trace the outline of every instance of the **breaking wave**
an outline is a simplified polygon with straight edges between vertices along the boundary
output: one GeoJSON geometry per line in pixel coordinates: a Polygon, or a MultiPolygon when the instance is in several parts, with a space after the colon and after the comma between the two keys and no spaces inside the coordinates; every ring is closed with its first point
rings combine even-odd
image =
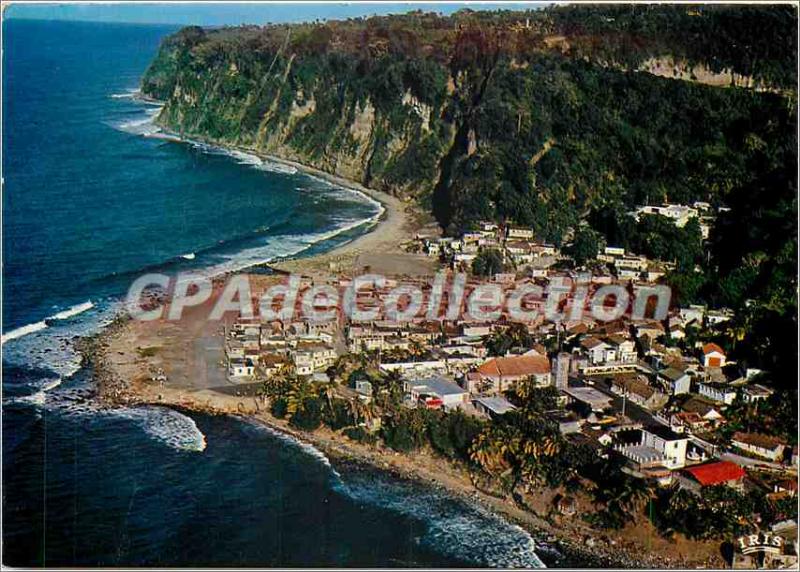
{"type": "Polygon", "coordinates": [[[318,461],[322,465],[328,468],[333,476],[338,479],[342,476],[339,473],[332,465],[329,458],[321,451],[309,443],[304,442],[290,435],[275,429],[261,422],[255,420],[243,418],[245,424],[267,433],[271,436],[299,450],[318,461]]]}
{"type": "Polygon", "coordinates": [[[193,419],[170,408],[153,406],[125,409],[109,410],[110,414],[132,421],[154,439],[176,450],[202,452],[206,447],[205,435],[200,431],[193,419]]]}
{"type": "Polygon", "coordinates": [[[9,341],[43,330],[54,322],[69,319],[93,308],[94,304],[90,301],[72,306],[65,310],[56,313],[40,321],[17,328],[7,333],[3,333],[1,339],[0,344],[4,344],[9,341]]]}
{"type": "Polygon", "coordinates": [[[428,527],[419,542],[431,549],[482,567],[515,568],[546,568],[536,552],[536,542],[530,534],[520,527],[508,522],[478,505],[469,505],[439,489],[428,487],[415,482],[397,480],[372,472],[354,471],[343,478],[338,489],[341,493],[356,501],[380,507],[421,521],[428,527]]]}
{"type": "Polygon", "coordinates": [[[296,167],[274,161],[264,160],[257,168],[261,170],[270,172],[274,173],[283,174],[293,175],[298,173],[298,169],[296,167]]]}

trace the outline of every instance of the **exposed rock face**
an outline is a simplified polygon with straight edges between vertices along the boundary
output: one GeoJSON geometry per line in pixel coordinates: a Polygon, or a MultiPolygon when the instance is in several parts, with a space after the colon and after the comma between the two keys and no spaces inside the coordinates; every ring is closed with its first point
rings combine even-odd
{"type": "MultiPolygon", "coordinates": [[[[393,67],[366,74],[358,68],[360,60],[355,57],[338,60],[317,54],[298,54],[285,44],[274,50],[240,51],[238,44],[222,44],[212,56],[203,51],[217,40],[215,33],[190,27],[167,39],[143,80],[143,92],[166,103],[158,120],[171,131],[220,143],[245,147],[300,162],[396,194],[428,193],[439,178],[439,163],[452,139],[452,121],[442,117],[447,87],[447,74],[439,65],[414,62],[431,80],[423,89],[408,79],[410,64],[405,60],[385,62],[393,67]]],[[[238,33],[248,39],[248,29],[238,33]]]]}
{"type": "Polygon", "coordinates": [[[142,92],[166,103],[158,119],[164,127],[188,137],[245,148],[297,161],[395,195],[414,196],[431,209],[444,230],[454,234],[485,219],[504,220],[532,227],[543,240],[560,244],[595,205],[618,205],[621,213],[656,196],[679,202],[711,201],[748,182],[732,165],[757,163],[736,155],[774,148],[796,129],[788,125],[792,109],[776,94],[755,94],[726,86],[752,86],[755,80],[740,73],[754,68],[753,78],[783,77],[789,56],[781,50],[764,65],[743,67],[740,59],[719,60],[741,37],[752,40],[746,30],[694,47],[704,30],[719,30],[714,11],[699,19],[682,9],[649,9],[633,17],[629,9],[613,12],[614,17],[588,19],[600,28],[593,31],[572,25],[587,21],[582,8],[523,13],[496,13],[487,21],[466,13],[449,17],[417,14],[354,21],[207,30],[190,26],[166,38],[142,81],[142,92]],[[652,18],[679,23],[692,18],[698,34],[637,37],[641,22],[652,18]],[[770,109],[777,121],[762,122],[763,109],[770,109]],[[708,57],[690,59],[687,54],[709,50],[708,57]],[[709,66],[740,71],[714,73],[709,66]]]}

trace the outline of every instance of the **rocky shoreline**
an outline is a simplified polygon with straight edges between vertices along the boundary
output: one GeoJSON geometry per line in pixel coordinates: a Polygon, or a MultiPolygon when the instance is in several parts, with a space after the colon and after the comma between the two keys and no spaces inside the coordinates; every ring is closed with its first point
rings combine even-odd
{"type": "Polygon", "coordinates": [[[547,520],[520,506],[512,500],[475,487],[464,469],[438,460],[438,470],[431,470],[421,459],[424,455],[402,455],[377,447],[360,444],[322,429],[309,434],[290,427],[285,421],[272,418],[254,397],[244,408],[245,399],[236,398],[229,403],[214,403],[182,394],[174,394],[163,388],[145,388],[117,375],[109,359],[113,339],[124,331],[129,324],[128,317],[120,316],[99,333],[78,343],[85,365],[92,369],[98,402],[107,407],[124,407],[154,405],[167,406],[179,410],[210,415],[238,416],[255,421],[318,449],[326,455],[334,466],[340,468],[353,467],[369,470],[376,470],[400,479],[416,481],[470,504],[478,503],[485,510],[500,515],[506,520],[523,528],[543,547],[544,558],[549,566],[575,568],[680,568],[719,565],[712,561],[692,562],[653,553],[645,555],[641,546],[623,544],[610,538],[602,531],[591,529],[587,525],[564,520],[558,523],[547,520]]]}

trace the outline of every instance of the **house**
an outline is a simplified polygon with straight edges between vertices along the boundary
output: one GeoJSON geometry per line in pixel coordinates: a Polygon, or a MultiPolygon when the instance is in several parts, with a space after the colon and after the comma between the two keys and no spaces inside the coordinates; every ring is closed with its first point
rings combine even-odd
{"type": "Polygon", "coordinates": [[[228,375],[235,378],[250,377],[254,375],[255,369],[254,363],[251,359],[241,358],[231,358],[228,363],[228,375]]]}
{"type": "Polygon", "coordinates": [[[260,355],[258,360],[260,368],[266,378],[269,378],[288,366],[290,362],[283,356],[270,353],[264,353],[260,355]]]}
{"type": "Polygon", "coordinates": [[[615,257],[620,256],[625,256],[625,249],[621,247],[607,246],[604,249],[604,254],[615,257]]]}
{"type": "Polygon", "coordinates": [[[500,416],[517,408],[502,396],[485,396],[473,399],[472,403],[477,411],[490,417],[500,416]]]}
{"type": "Polygon", "coordinates": [[[557,424],[561,435],[567,435],[580,432],[582,422],[575,413],[561,410],[552,411],[546,412],[547,418],[557,424]]]}
{"type": "Polygon", "coordinates": [[[581,340],[581,347],[586,351],[590,365],[602,365],[607,363],[616,361],[616,351],[613,346],[596,337],[591,336],[581,340]]]}
{"type": "Polygon", "coordinates": [[[480,337],[491,335],[492,324],[488,323],[472,323],[464,322],[460,324],[461,335],[467,337],[471,337],[475,336],[480,337]]]}
{"type": "Polygon", "coordinates": [[[508,226],[506,230],[506,237],[510,239],[510,238],[523,239],[533,239],[534,235],[533,230],[529,228],[508,226]]]}
{"type": "Polygon", "coordinates": [[[778,438],[768,435],[757,433],[752,433],[736,432],[731,439],[731,444],[741,450],[772,461],[778,461],[782,460],[786,446],[784,442],[778,438]]]}
{"type": "Polygon", "coordinates": [[[655,339],[665,334],[665,329],[661,322],[651,320],[638,324],[635,326],[636,338],[648,337],[651,339],[655,339]]]}
{"type": "Polygon", "coordinates": [[[696,412],[679,412],[671,415],[670,420],[670,428],[677,433],[688,432],[693,432],[705,429],[709,425],[709,421],[696,412]]]}
{"type": "Polygon", "coordinates": [[[624,396],[630,401],[648,409],[657,409],[664,405],[668,400],[668,396],[651,386],[643,376],[619,376],[612,381],[611,391],[618,395],[624,396]]]}
{"type": "Polygon", "coordinates": [[[666,426],[654,425],[649,427],[638,430],[623,432],[634,435],[633,439],[627,438],[626,442],[615,444],[614,449],[629,459],[639,470],[661,467],[671,470],[683,468],[686,464],[686,457],[689,439],[685,436],[674,432],[666,426]],[[638,439],[634,436],[638,434],[638,439]]]}
{"type": "Polygon", "coordinates": [[[508,390],[514,383],[525,380],[530,379],[538,386],[544,387],[551,385],[551,368],[549,359],[545,356],[537,355],[526,355],[522,356],[510,356],[491,359],[480,366],[477,371],[481,376],[482,380],[491,382],[493,390],[498,393],[508,390]]]}
{"type": "Polygon", "coordinates": [[[702,382],[698,384],[698,393],[702,396],[714,401],[730,405],[735,400],[737,393],[736,389],[726,384],[715,383],[711,382],[702,382]]]}
{"type": "Polygon", "coordinates": [[[718,405],[703,398],[699,397],[692,397],[681,405],[682,410],[687,413],[697,413],[703,420],[712,425],[717,425],[724,422],[724,418],[718,405]]]}
{"type": "Polygon", "coordinates": [[[703,366],[706,368],[714,368],[712,367],[720,368],[724,366],[726,362],[726,356],[723,349],[715,343],[707,343],[702,347],[703,357],[703,366]]]}
{"type": "Polygon", "coordinates": [[[568,397],[569,401],[580,403],[588,407],[593,411],[600,412],[611,408],[612,404],[612,398],[605,394],[591,387],[570,387],[562,390],[564,394],[568,397]]]}
{"type": "Polygon", "coordinates": [[[356,379],[353,383],[354,390],[358,395],[360,399],[367,402],[371,401],[373,393],[373,387],[371,382],[367,380],[363,379],[356,379]]]}
{"type": "Polygon", "coordinates": [[[743,480],[747,473],[741,466],[729,461],[716,461],[687,468],[681,471],[678,476],[679,486],[698,495],[704,487],[725,485],[739,490],[743,489],[743,480]]]}
{"type": "Polygon", "coordinates": [[[637,363],[638,355],[633,341],[623,336],[616,334],[618,335],[612,335],[607,338],[607,343],[615,350],[616,356],[616,361],[622,363],[637,363]]]}
{"type": "Polygon", "coordinates": [[[671,395],[677,395],[689,393],[691,388],[691,377],[684,371],[673,367],[669,367],[657,373],[658,379],[671,395]]]}
{"type": "Polygon", "coordinates": [[[434,404],[438,401],[440,406],[446,409],[456,408],[468,403],[469,393],[456,384],[442,377],[429,377],[429,378],[414,380],[408,380],[404,382],[404,389],[414,403],[426,403],[426,405],[434,404]]]}
{"type": "Polygon", "coordinates": [[[316,370],[328,367],[336,361],[336,352],[334,348],[325,344],[303,343],[298,343],[296,347],[291,353],[298,375],[309,375],[316,370]]]}
{"type": "Polygon", "coordinates": [[[752,385],[746,386],[741,390],[742,397],[745,402],[752,403],[768,399],[774,392],[773,390],[757,383],[752,385]]]}
{"type": "Polygon", "coordinates": [[[729,309],[723,308],[718,310],[710,310],[705,313],[705,321],[707,326],[714,326],[732,320],[735,314],[729,309]]]}
{"type": "Polygon", "coordinates": [[[674,204],[666,204],[661,206],[647,205],[639,207],[631,213],[637,221],[640,219],[641,215],[658,215],[666,217],[672,221],[678,227],[684,227],[690,219],[698,217],[698,213],[697,209],[686,205],[674,204]]]}
{"type": "Polygon", "coordinates": [[[676,340],[681,340],[686,338],[686,332],[684,326],[678,323],[670,324],[669,331],[669,335],[671,339],[676,340]]]}
{"type": "Polygon", "coordinates": [[[796,479],[784,479],[774,484],[773,492],[776,494],[793,497],[797,496],[798,487],[798,483],[796,479]]]}
{"type": "Polygon", "coordinates": [[[698,324],[702,322],[704,316],[706,311],[705,307],[701,305],[691,305],[687,307],[679,309],[679,315],[684,325],[694,322],[698,324]]]}

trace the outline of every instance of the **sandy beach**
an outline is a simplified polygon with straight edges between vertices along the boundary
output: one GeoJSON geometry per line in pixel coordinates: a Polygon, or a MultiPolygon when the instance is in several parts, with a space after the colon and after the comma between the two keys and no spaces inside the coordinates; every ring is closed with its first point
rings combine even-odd
{"type": "Polygon", "coordinates": [[[361,193],[382,206],[382,211],[369,229],[352,240],[327,251],[313,256],[301,255],[270,263],[269,267],[282,272],[293,272],[311,275],[334,273],[352,274],[366,271],[387,274],[430,275],[436,272],[436,262],[428,256],[406,252],[403,248],[419,231],[438,232],[438,227],[430,214],[422,211],[414,202],[366,187],[358,182],[346,179],[331,173],[284,158],[264,153],[251,147],[225,145],[212,140],[200,139],[204,143],[253,155],[263,160],[293,168],[300,172],[325,180],[335,185],[361,193]]]}
{"type": "MultiPolygon", "coordinates": [[[[513,501],[479,489],[466,468],[442,460],[429,450],[405,456],[383,447],[360,444],[324,427],[312,433],[301,432],[269,414],[261,397],[257,395],[258,383],[235,383],[225,376],[223,347],[225,326],[237,317],[228,313],[219,321],[208,321],[208,315],[222,288],[218,283],[211,297],[205,304],[187,308],[180,321],[157,320],[148,322],[129,320],[122,316],[100,334],[84,344],[84,355],[94,366],[99,398],[109,406],[157,404],[222,415],[246,415],[315,446],[336,462],[362,462],[407,478],[417,479],[484,506],[527,529],[536,537],[596,565],[635,567],[682,567],[721,564],[717,544],[663,540],[648,521],[632,523],[622,531],[602,532],[592,529],[578,517],[568,519],[552,512],[553,499],[557,491],[544,490],[525,499],[527,511],[513,501]]],[[[312,257],[301,257],[269,265],[281,271],[314,274],[347,273],[368,270],[395,274],[432,273],[436,267],[427,257],[405,253],[400,245],[411,238],[420,225],[410,206],[398,199],[322,173],[308,170],[337,184],[350,186],[380,201],[384,208],[382,216],[368,233],[331,251],[312,257]]],[[[283,279],[280,275],[252,274],[253,294],[283,279]]],[[[299,168],[298,164],[279,160],[299,168]]]]}

